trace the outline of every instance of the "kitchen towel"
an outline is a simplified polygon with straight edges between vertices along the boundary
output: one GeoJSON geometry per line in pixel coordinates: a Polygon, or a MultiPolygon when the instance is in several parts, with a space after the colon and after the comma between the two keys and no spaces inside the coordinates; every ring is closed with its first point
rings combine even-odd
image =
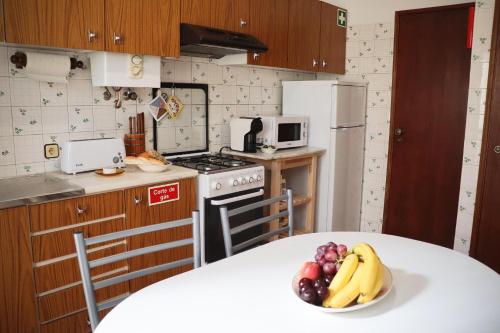
{"type": "Polygon", "coordinates": [[[71,68],[70,56],[61,55],[26,52],[27,62],[25,69],[27,77],[40,81],[44,81],[58,83],[67,83],[67,77],[71,68]]]}

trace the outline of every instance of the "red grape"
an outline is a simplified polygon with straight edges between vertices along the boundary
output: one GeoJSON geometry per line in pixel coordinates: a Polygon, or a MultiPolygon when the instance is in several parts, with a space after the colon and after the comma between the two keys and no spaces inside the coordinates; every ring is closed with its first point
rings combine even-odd
{"type": "Polygon", "coordinates": [[[318,279],[313,282],[313,287],[316,289],[320,289],[318,288],[322,287],[326,286],[324,280],[322,279],[318,279]]]}
{"type": "Polygon", "coordinates": [[[315,257],[315,261],[318,262],[322,259],[324,259],[324,255],[316,254],[315,257]]]}
{"type": "Polygon", "coordinates": [[[345,245],[341,244],[337,246],[337,251],[338,255],[342,257],[346,255],[347,253],[347,246],[345,245]]]}
{"type": "Polygon", "coordinates": [[[334,275],[332,274],[336,273],[336,264],[332,262],[328,262],[323,265],[323,272],[327,275],[334,275]]]}
{"type": "Polygon", "coordinates": [[[333,279],[334,275],[329,275],[325,274],[324,280],[327,287],[330,285],[333,279]]]}
{"type": "Polygon", "coordinates": [[[317,295],[319,299],[323,300],[327,298],[329,294],[329,289],[325,286],[323,286],[317,289],[316,290],[317,295]]]}
{"type": "Polygon", "coordinates": [[[326,259],[324,257],[318,261],[318,263],[321,267],[322,266],[327,263],[326,259]]]}
{"type": "Polygon", "coordinates": [[[325,245],[321,245],[323,246],[319,246],[317,249],[317,254],[322,255],[324,255],[327,249],[327,246],[325,245]]]}
{"type": "Polygon", "coordinates": [[[325,254],[324,258],[328,261],[331,262],[336,262],[338,256],[336,251],[332,250],[328,250],[325,254]]]}

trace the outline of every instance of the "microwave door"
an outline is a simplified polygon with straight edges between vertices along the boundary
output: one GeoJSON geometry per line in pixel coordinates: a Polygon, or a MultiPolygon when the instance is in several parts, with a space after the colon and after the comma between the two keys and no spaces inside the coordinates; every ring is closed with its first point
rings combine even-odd
{"type": "Polygon", "coordinates": [[[277,138],[278,143],[283,143],[301,141],[302,123],[298,122],[296,123],[279,123],[277,129],[278,133],[277,138]]]}

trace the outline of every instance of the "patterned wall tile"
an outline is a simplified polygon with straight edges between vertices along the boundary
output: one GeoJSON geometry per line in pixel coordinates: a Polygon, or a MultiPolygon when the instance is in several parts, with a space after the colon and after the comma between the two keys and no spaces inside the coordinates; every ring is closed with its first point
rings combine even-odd
{"type": "Polygon", "coordinates": [[[12,115],[10,107],[0,107],[0,137],[3,136],[9,136],[13,135],[12,115]]]}
{"type": "Polygon", "coordinates": [[[68,106],[52,106],[50,107],[41,107],[42,125],[43,133],[58,133],[67,132],[69,127],[68,116],[68,106]]]}

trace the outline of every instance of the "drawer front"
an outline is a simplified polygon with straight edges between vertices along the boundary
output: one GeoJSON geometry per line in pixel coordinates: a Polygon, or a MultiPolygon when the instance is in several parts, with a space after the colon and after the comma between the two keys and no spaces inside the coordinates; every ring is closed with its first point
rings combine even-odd
{"type": "MultiPolygon", "coordinates": [[[[39,318],[41,322],[45,322],[82,310],[86,310],[86,306],[82,284],[64,290],[43,296],[38,298],[39,310],[39,318]]],[[[96,298],[98,303],[114,297],[120,296],[128,293],[128,281],[108,287],[100,289],[96,291],[96,298]]]]}
{"type": "MultiPolygon", "coordinates": [[[[119,218],[77,227],[49,233],[32,237],[32,244],[33,258],[34,262],[38,262],[73,254],[76,252],[74,241],[73,234],[77,232],[83,232],[85,238],[101,235],[124,230],[125,228],[125,218],[119,218]]],[[[101,246],[109,243],[110,242],[97,244],[96,246],[101,246]]]]}
{"type": "MultiPolygon", "coordinates": [[[[42,293],[74,283],[81,281],[81,277],[76,256],[75,257],[49,264],[37,267],[34,268],[35,285],[38,293],[42,293]]],[[[126,251],[126,245],[122,243],[115,246],[87,254],[90,261],[99,258],[112,255],[126,251]]],[[[117,262],[97,267],[91,270],[91,275],[94,276],[122,268],[127,267],[127,260],[117,262]]]]}
{"type": "Polygon", "coordinates": [[[58,201],[34,205],[30,206],[31,225],[31,229],[34,233],[47,230],[90,221],[123,214],[123,191],[113,192],[58,201]]]}

